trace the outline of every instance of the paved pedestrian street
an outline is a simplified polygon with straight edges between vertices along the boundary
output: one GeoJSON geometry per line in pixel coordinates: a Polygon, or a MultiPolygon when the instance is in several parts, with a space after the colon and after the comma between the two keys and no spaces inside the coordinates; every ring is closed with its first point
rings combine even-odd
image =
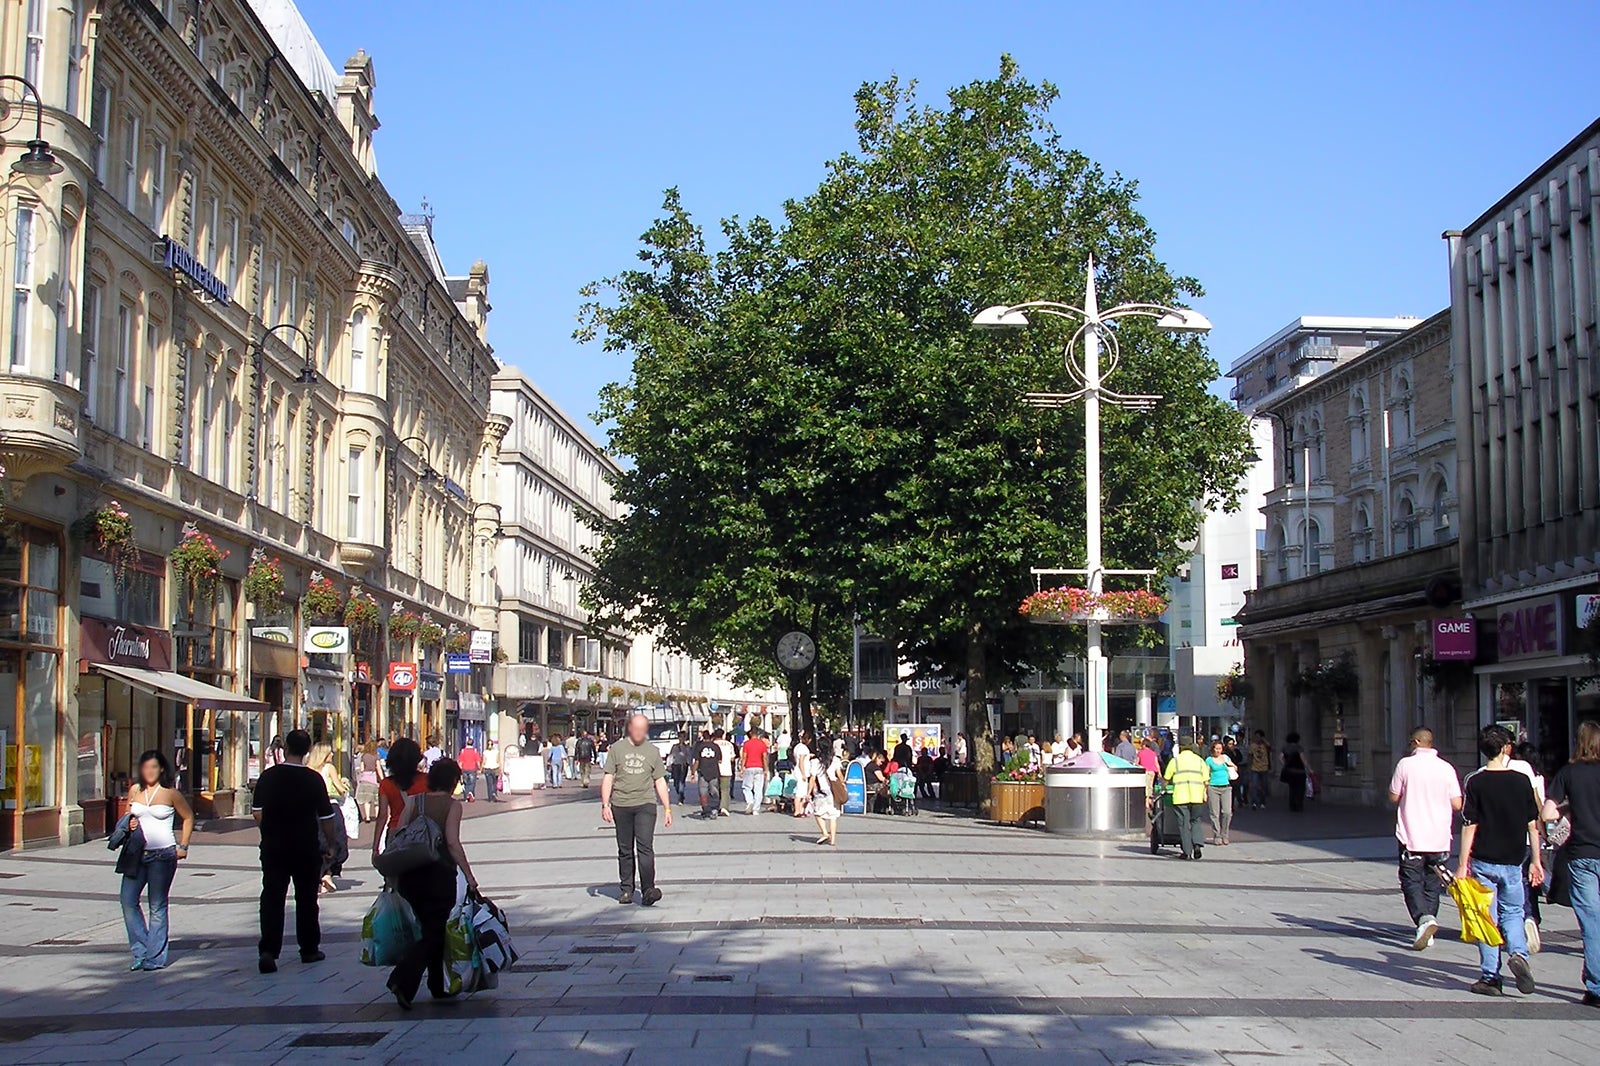
{"type": "Polygon", "coordinates": [[[254,830],[202,831],[174,886],[172,965],[162,972],[129,975],[111,856],[102,844],[1,855],[0,1062],[310,1062],[612,1063],[1023,1064],[1132,1063],[1227,1064],[1596,1062],[1600,1016],[1576,1004],[1580,961],[1571,911],[1548,908],[1537,995],[1491,1000],[1468,995],[1477,954],[1459,941],[1448,905],[1439,944],[1424,954],[1410,952],[1385,823],[1371,812],[1241,815],[1234,843],[1190,864],[1141,844],[1074,841],[925,809],[920,818],[846,818],[837,850],[814,847],[814,823],[776,815],[680,820],[658,836],[665,901],[653,909],[616,905],[614,848],[592,792],[572,791],[496,808],[475,804],[463,833],[484,890],[508,910],[522,957],[496,990],[403,1013],[384,989],[384,972],[359,965],[359,925],[377,884],[359,848],[341,894],[323,900],[326,962],[303,966],[288,944],[276,976],[256,973],[254,830]],[[1315,839],[1273,840],[1286,826],[1315,839]]]}

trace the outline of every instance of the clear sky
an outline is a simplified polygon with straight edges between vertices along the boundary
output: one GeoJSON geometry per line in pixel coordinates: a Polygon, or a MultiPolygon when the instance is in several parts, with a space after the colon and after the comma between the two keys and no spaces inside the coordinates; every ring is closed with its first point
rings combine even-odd
{"type": "Polygon", "coordinates": [[[452,273],[483,257],[491,269],[491,341],[502,358],[522,368],[572,415],[587,421],[599,386],[628,372],[623,362],[571,341],[580,285],[629,266],[666,187],[676,185],[703,226],[727,215],[776,215],[784,199],[814,189],[826,159],[854,147],[852,95],[861,82],[894,74],[918,80],[925,99],[996,70],[1001,52],[1016,55],[1024,75],[1063,89],[1053,117],[1066,142],[1139,183],[1162,257],[1207,287],[1200,306],[1213,321],[1212,350],[1222,366],[1299,314],[1433,314],[1449,301],[1442,231],[1469,223],[1600,114],[1592,51],[1599,14],[1594,0],[1420,3],[1070,3],[832,2],[529,3],[512,0],[298,0],[336,69],[359,47],[376,60],[379,175],[405,211],[432,202],[437,242],[452,273]]]}

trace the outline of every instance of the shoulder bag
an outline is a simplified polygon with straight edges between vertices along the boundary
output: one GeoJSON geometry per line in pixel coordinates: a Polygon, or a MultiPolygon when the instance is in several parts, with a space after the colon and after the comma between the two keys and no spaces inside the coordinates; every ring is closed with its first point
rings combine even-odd
{"type": "Polygon", "coordinates": [[[412,796],[407,802],[411,817],[390,834],[386,848],[374,861],[374,868],[386,878],[395,878],[405,873],[439,862],[444,850],[442,831],[438,823],[428,816],[422,806],[422,796],[412,796]]]}

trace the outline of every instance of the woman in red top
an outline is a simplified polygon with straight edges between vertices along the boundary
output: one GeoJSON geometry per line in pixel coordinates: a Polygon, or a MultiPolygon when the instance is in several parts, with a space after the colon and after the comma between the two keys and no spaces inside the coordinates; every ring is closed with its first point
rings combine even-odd
{"type": "Polygon", "coordinates": [[[388,776],[379,784],[372,853],[375,862],[386,834],[398,827],[408,796],[424,794],[427,788],[426,777],[421,773],[422,753],[416,742],[408,738],[399,738],[390,748],[386,764],[388,776]]]}

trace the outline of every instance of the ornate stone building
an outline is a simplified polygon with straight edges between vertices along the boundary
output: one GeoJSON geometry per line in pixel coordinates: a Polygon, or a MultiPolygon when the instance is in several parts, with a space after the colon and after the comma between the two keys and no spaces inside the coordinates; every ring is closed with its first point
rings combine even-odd
{"type": "MultiPolygon", "coordinates": [[[[241,800],[273,735],[302,723],[345,752],[371,736],[454,726],[440,645],[465,643],[471,629],[492,630],[499,597],[492,571],[497,525],[480,505],[497,497],[499,439],[508,423],[489,415],[490,383],[499,366],[487,342],[488,269],[479,262],[463,277],[446,272],[433,241],[431,215],[402,216],[376,173],[373,60],[362,52],[335,69],[289,0],[12,0],[3,6],[3,68],[32,82],[42,100],[43,133],[62,169],[53,175],[6,174],[2,267],[12,297],[0,312],[8,349],[0,369],[0,462],[5,465],[0,571],[0,746],[5,752],[0,847],[102,832],[138,752],[153,747],[171,755],[203,809],[224,813],[241,800]],[[351,623],[348,655],[304,643],[311,622],[351,623]],[[184,566],[208,539],[222,556],[214,574],[184,566]],[[427,617],[426,635],[388,636],[388,619],[427,617]],[[319,574],[339,607],[305,596],[319,574]],[[274,563],[284,595],[272,596],[274,563]]],[[[15,157],[32,134],[35,103],[3,83],[5,154],[15,157]]]]}
{"type": "Polygon", "coordinates": [[[1330,799],[1381,803],[1394,761],[1403,755],[1410,728],[1421,723],[1434,728],[1441,750],[1467,768],[1474,766],[1475,713],[1460,670],[1435,669],[1431,657],[1432,621],[1460,614],[1455,422],[1451,390],[1450,315],[1443,312],[1261,404],[1255,412],[1274,423],[1274,479],[1266,498],[1267,542],[1259,565],[1260,583],[1239,614],[1247,671],[1256,691],[1248,706],[1248,727],[1265,729],[1276,744],[1297,731],[1330,799]]]}

